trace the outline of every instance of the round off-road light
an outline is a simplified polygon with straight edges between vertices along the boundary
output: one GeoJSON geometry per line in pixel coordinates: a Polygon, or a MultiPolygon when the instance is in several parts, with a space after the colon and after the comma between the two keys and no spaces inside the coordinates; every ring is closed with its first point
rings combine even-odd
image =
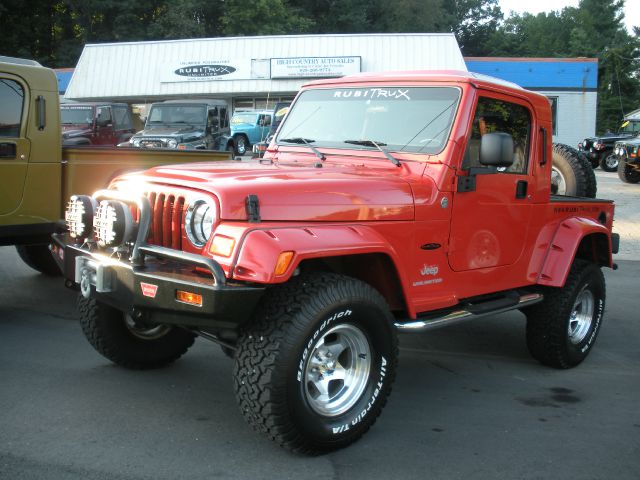
{"type": "Polygon", "coordinates": [[[131,212],[127,206],[121,202],[110,200],[102,200],[98,206],[93,220],[94,226],[94,231],[99,247],[106,247],[119,246],[129,241],[132,236],[134,228],[131,212]]]}
{"type": "Polygon", "coordinates": [[[217,216],[215,203],[200,199],[191,203],[188,208],[185,217],[185,231],[190,242],[197,247],[203,247],[210,238],[217,216]]]}
{"type": "Polygon", "coordinates": [[[84,239],[91,233],[93,226],[93,220],[94,212],[97,206],[96,202],[92,197],[84,195],[76,195],[71,196],[65,211],[65,222],[71,238],[84,239]]]}

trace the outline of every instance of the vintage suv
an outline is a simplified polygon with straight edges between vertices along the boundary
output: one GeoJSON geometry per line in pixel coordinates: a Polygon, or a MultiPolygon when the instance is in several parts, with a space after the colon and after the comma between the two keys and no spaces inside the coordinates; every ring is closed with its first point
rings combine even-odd
{"type": "Polygon", "coordinates": [[[131,137],[128,143],[120,146],[156,149],[204,150],[223,151],[233,152],[235,147],[230,133],[229,118],[229,107],[227,101],[212,99],[195,99],[193,100],[170,100],[152,104],[144,129],[131,137]]]}
{"type": "Polygon", "coordinates": [[[254,145],[265,140],[270,130],[273,116],[273,111],[236,111],[231,119],[231,134],[234,140],[236,154],[243,155],[254,145]]]}
{"type": "Polygon", "coordinates": [[[618,168],[617,172],[621,182],[634,184],[640,182],[640,137],[636,137],[625,140],[616,142],[613,150],[618,159],[618,168]]]}
{"type": "Polygon", "coordinates": [[[186,353],[197,335],[218,343],[234,358],[234,389],[241,412],[253,427],[289,449],[313,454],[346,446],[365,433],[383,410],[395,376],[398,356],[397,332],[416,332],[518,309],[527,316],[526,334],[528,350],[540,363],[561,369],[576,366],[588,356],[602,327],[606,289],[601,267],[614,267],[611,253],[617,251],[618,238],[612,231],[614,208],[612,201],[551,195],[551,110],[546,97],[495,79],[464,72],[364,74],[311,83],[302,88],[264,158],[251,162],[167,166],[121,177],[91,196],[71,196],[66,215],[70,235],[54,237],[54,252],[64,268],[68,286],[78,286],[82,328],[89,342],[105,357],[126,368],[144,369],[164,366],[186,353]]]}
{"type": "Polygon", "coordinates": [[[132,116],[131,107],[124,103],[103,103],[89,102],[77,103],[61,103],[60,108],[63,146],[106,145],[114,146],[128,141],[135,132],[132,116]]]}

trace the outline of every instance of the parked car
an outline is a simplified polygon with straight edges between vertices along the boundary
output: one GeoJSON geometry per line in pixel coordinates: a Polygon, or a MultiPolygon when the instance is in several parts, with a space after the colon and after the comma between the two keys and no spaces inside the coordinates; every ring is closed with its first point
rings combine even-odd
{"type": "Polygon", "coordinates": [[[278,127],[284,118],[289,109],[291,102],[277,102],[273,111],[273,120],[269,131],[265,140],[253,145],[253,152],[255,157],[263,157],[269,144],[276,132],[278,127]]]}
{"type": "MultiPolygon", "coordinates": [[[[70,235],[54,236],[54,247],[69,286],[79,290],[78,307],[83,333],[97,352],[120,366],[133,369],[159,368],[177,360],[192,346],[196,335],[220,344],[233,359],[233,385],[240,412],[255,429],[292,451],[317,454],[350,445],[368,431],[380,414],[392,389],[398,358],[398,332],[419,332],[517,309],[526,314],[526,344],[531,355],[543,365],[564,369],[580,365],[595,345],[605,310],[605,284],[602,268],[615,267],[611,254],[617,252],[618,238],[612,231],[614,208],[612,200],[553,195],[551,185],[553,147],[551,106],[545,96],[502,81],[467,72],[363,74],[314,82],[302,88],[262,161],[181,165],[127,174],[91,196],[72,196],[67,212],[70,235]]],[[[575,178],[565,171],[565,192],[575,193],[575,178]]],[[[579,166],[595,176],[589,163],[579,166]]]]}
{"type": "Polygon", "coordinates": [[[624,117],[624,121],[617,133],[609,132],[597,137],[586,138],[578,144],[578,151],[583,152],[594,168],[599,166],[605,171],[612,172],[617,170],[618,164],[618,156],[613,152],[614,144],[619,141],[631,138],[640,134],[640,109],[632,112],[624,117]]]}
{"type": "Polygon", "coordinates": [[[18,253],[25,263],[39,272],[50,275],[61,274],[49,250],[50,237],[53,232],[64,231],[64,210],[70,193],[91,193],[106,186],[114,177],[129,171],[145,169],[159,165],[189,162],[229,159],[229,153],[207,152],[133,151],[96,145],[92,148],[75,148],[80,145],[88,145],[107,130],[115,132],[105,121],[111,113],[111,123],[117,126],[127,110],[119,104],[75,104],[70,108],[65,104],[60,112],[56,77],[53,71],[31,60],[0,56],[0,245],[15,245],[18,253]],[[61,148],[61,120],[70,125],[83,126],[84,135],[69,138],[61,148]],[[92,134],[92,124],[98,130],[92,134]]]}
{"type": "Polygon", "coordinates": [[[171,100],[152,104],[145,124],[145,128],[131,137],[128,146],[139,148],[158,148],[192,150],[234,151],[234,143],[230,134],[229,119],[229,106],[225,100],[211,99],[197,99],[193,100],[171,100]]]}
{"type": "Polygon", "coordinates": [[[243,155],[255,144],[265,140],[270,130],[273,117],[273,111],[243,111],[234,113],[231,119],[231,134],[234,140],[236,154],[243,155]]]}
{"type": "Polygon", "coordinates": [[[620,179],[621,180],[626,183],[640,183],[640,140],[639,136],[634,138],[616,142],[614,148],[614,152],[616,155],[619,162],[617,171],[620,179]]]}
{"type": "Polygon", "coordinates": [[[61,104],[60,109],[62,136],[62,143],[66,146],[95,145],[108,145],[115,146],[120,143],[128,141],[135,132],[132,118],[131,107],[124,103],[101,103],[89,102],[75,103],[61,104]]]}

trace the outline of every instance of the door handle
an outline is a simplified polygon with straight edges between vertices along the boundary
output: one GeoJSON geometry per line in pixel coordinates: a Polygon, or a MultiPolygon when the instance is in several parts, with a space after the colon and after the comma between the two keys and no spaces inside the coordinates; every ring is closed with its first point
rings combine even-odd
{"type": "Polygon", "coordinates": [[[1,143],[0,144],[0,158],[16,158],[17,152],[17,147],[15,143],[5,142],[1,143]]]}
{"type": "Polygon", "coordinates": [[[524,180],[518,180],[516,187],[516,199],[522,199],[526,198],[527,194],[528,186],[528,182],[524,180]]]}

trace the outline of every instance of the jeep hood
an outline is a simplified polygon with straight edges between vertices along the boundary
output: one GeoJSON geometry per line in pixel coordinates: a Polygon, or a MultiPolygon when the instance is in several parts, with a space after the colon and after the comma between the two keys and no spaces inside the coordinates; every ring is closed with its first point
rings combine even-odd
{"type": "Polygon", "coordinates": [[[201,127],[196,127],[192,125],[183,125],[179,126],[175,125],[161,125],[147,128],[135,134],[135,138],[152,137],[159,137],[172,138],[189,136],[190,137],[200,137],[204,136],[204,129],[201,127]]]}
{"type": "Polygon", "coordinates": [[[218,198],[220,205],[220,217],[224,220],[247,221],[246,204],[247,195],[257,195],[261,221],[343,221],[412,220],[414,216],[414,201],[411,187],[396,168],[372,168],[368,166],[338,166],[324,164],[323,168],[315,168],[310,165],[264,165],[257,162],[217,162],[166,166],[124,176],[119,180],[130,180],[132,184],[149,183],[165,185],[160,190],[170,192],[174,186],[177,191],[192,190],[209,192],[218,198]]]}
{"type": "Polygon", "coordinates": [[[76,125],[67,124],[62,126],[62,138],[72,138],[80,136],[85,136],[93,133],[91,128],[82,128],[82,126],[76,125]]]}

